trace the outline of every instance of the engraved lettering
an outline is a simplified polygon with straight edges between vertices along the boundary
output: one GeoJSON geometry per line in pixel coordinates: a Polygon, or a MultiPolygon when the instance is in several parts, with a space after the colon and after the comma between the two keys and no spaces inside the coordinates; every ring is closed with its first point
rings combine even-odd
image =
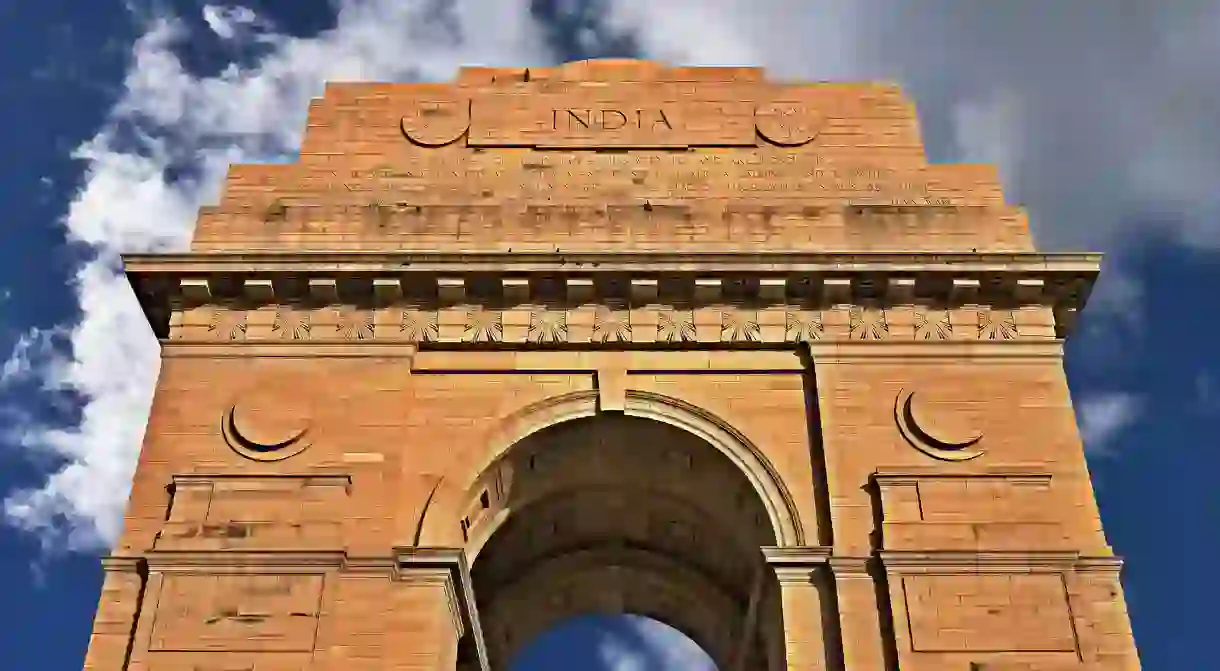
{"type": "Polygon", "coordinates": [[[570,131],[575,129],[588,130],[615,131],[631,126],[645,130],[654,130],[661,128],[673,130],[673,124],[663,109],[635,109],[629,113],[619,109],[609,108],[598,109],[590,108],[552,109],[552,131],[570,131]]]}
{"type": "Polygon", "coordinates": [[[627,116],[619,110],[610,109],[608,110],[602,110],[600,118],[601,128],[605,130],[616,130],[625,126],[628,121],[627,116]]]}
{"type": "Polygon", "coordinates": [[[581,126],[586,129],[590,128],[591,110],[572,110],[570,109],[566,111],[568,117],[573,120],[581,126]],[[585,118],[583,119],[576,113],[579,111],[585,113],[585,118]]]}
{"type": "Polygon", "coordinates": [[[657,109],[657,119],[655,120],[653,125],[654,129],[658,124],[663,125],[672,131],[673,127],[666,115],[663,109],[657,109]]]}

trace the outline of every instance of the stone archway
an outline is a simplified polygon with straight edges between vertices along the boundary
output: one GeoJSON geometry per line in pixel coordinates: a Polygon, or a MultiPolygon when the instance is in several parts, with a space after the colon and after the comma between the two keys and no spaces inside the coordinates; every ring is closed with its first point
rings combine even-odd
{"type": "Polygon", "coordinates": [[[991,167],[927,163],[913,104],[891,85],[777,82],[755,68],[677,68],[637,61],[589,61],[548,68],[466,69],[448,84],[333,83],[310,105],[308,131],[294,165],[232,166],[218,202],[201,211],[189,254],[123,256],[126,272],[165,357],[116,556],[110,558],[87,664],[89,668],[452,668],[463,634],[486,671],[485,638],[499,658],[546,620],[581,610],[641,610],[687,630],[732,671],[759,667],[872,671],[957,665],[1139,667],[1115,560],[1098,519],[1062,366],[1063,346],[1100,270],[1095,254],[1037,254],[1023,210],[1008,203],[991,167]],[[964,450],[929,449],[909,418],[983,429],[976,459],[945,461],[964,450]],[[910,391],[928,396],[930,417],[894,414],[910,391]],[[654,392],[662,390],[723,409],[723,418],[654,392]],[[579,391],[511,410],[559,389],[579,391]],[[550,455],[590,455],[560,467],[550,455]]]}
{"type": "Polygon", "coordinates": [[[501,452],[466,491],[466,515],[459,521],[492,668],[503,668],[516,650],[561,620],[584,614],[631,613],[651,617],[678,629],[703,648],[721,669],[770,668],[783,626],[774,573],[768,570],[761,549],[800,538],[781,496],[779,513],[760,494],[760,484],[713,443],[676,422],[623,413],[592,413],[533,430],[501,452]]]}
{"type": "MultiPolygon", "coordinates": [[[[599,391],[589,390],[555,396],[526,406],[509,415],[496,425],[479,449],[466,450],[435,485],[419,516],[413,542],[415,546],[448,547],[464,545],[476,555],[481,543],[472,543],[469,519],[457,523],[445,516],[444,511],[467,510],[477,515],[484,506],[476,500],[482,493],[471,496],[473,490],[495,492],[476,483],[486,479],[493,464],[501,460],[520,443],[535,433],[565,422],[597,416],[601,412],[599,391]]],[[[697,438],[723,456],[753,488],[765,510],[774,534],[773,545],[781,547],[805,546],[805,532],[797,505],[784,482],[761,449],[729,424],[707,411],[675,398],[652,392],[626,390],[621,410],[605,413],[653,420],[681,430],[697,438]]]]}

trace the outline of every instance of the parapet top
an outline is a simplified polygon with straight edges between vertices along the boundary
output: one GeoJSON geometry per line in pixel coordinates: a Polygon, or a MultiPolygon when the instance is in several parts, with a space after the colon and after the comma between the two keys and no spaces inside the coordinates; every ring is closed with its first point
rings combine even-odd
{"type": "Polygon", "coordinates": [[[767,81],[761,68],[733,67],[668,67],[649,61],[621,60],[587,60],[546,68],[463,68],[454,82],[442,84],[393,84],[331,83],[315,108],[343,108],[357,105],[371,111],[381,102],[393,102],[407,138],[422,147],[441,147],[465,138],[468,147],[625,148],[753,147],[760,137],[774,146],[795,147],[810,143],[831,118],[890,118],[916,130],[913,109],[895,86],[874,84],[793,84],[767,81]]]}
{"type": "Polygon", "coordinates": [[[671,67],[648,61],[595,59],[546,68],[465,68],[452,83],[334,83],[311,105],[299,162],[293,165],[232,167],[219,206],[202,212],[193,249],[364,249],[441,244],[499,249],[572,238],[610,248],[673,243],[751,243],[777,249],[895,249],[1028,251],[1024,214],[1006,206],[995,172],[989,166],[928,165],[913,106],[889,84],[791,83],[769,81],[761,68],[671,67]],[[930,207],[936,212],[857,218],[855,208],[930,207]]]}

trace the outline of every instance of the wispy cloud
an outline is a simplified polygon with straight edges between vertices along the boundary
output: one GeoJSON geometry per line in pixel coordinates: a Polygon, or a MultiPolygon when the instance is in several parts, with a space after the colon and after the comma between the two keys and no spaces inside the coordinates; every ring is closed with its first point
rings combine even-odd
{"type": "Polygon", "coordinates": [[[716,666],[709,656],[696,643],[680,632],[658,621],[638,616],[630,616],[625,621],[630,628],[629,635],[607,631],[601,639],[598,650],[604,668],[608,671],[716,671],[716,666]]]}
{"type": "MultiPolygon", "coordinates": [[[[58,362],[57,340],[69,334],[67,329],[61,327],[48,329],[31,328],[20,335],[8,357],[0,368],[0,385],[11,385],[16,382],[26,380],[32,377],[45,376],[53,364],[58,362]]],[[[1,294],[0,302],[8,299],[8,290],[4,290],[1,294]]]]}
{"type": "Polygon", "coordinates": [[[603,668],[609,671],[650,671],[646,652],[619,637],[608,634],[603,636],[599,643],[598,652],[603,668]]]}
{"type": "Polygon", "coordinates": [[[1143,403],[1140,397],[1127,392],[1112,392],[1098,394],[1086,395],[1075,404],[1082,437],[1087,451],[1092,454],[1104,454],[1108,453],[1117,437],[1127,428],[1138,420],[1143,409],[1143,403]]]}
{"type": "Polygon", "coordinates": [[[309,39],[268,32],[250,9],[204,8],[204,18],[211,30],[224,39],[256,39],[269,48],[252,67],[231,66],[215,76],[196,76],[187,70],[174,50],[192,35],[172,16],[155,17],[134,46],[124,92],[102,129],[74,153],[85,166],[83,181],[62,222],[72,239],[94,245],[98,257],[81,268],[74,281],[83,316],[71,330],[69,348],[50,351],[37,333],[21,342],[4,367],[9,376],[42,375],[50,388],[69,390],[86,400],[79,425],[68,427],[27,427],[19,435],[29,449],[61,455],[67,462],[40,487],[11,493],[3,504],[8,522],[40,535],[54,547],[92,550],[116,540],[159,368],[158,347],[118,266],[117,255],[124,252],[182,251],[188,247],[198,207],[215,199],[229,163],[283,160],[297,151],[309,97],[320,94],[326,80],[393,80],[447,79],[464,63],[507,64],[539,62],[548,58],[523,0],[471,0],[451,3],[438,10],[436,3],[350,0],[339,3],[337,27],[309,39]]]}
{"type": "Polygon", "coordinates": [[[258,18],[254,11],[248,8],[240,6],[226,6],[206,5],[202,10],[204,22],[212,32],[222,39],[229,40],[237,38],[241,32],[259,23],[258,18]]]}
{"type": "Polygon", "coordinates": [[[1203,415],[1208,416],[1220,413],[1220,388],[1218,388],[1216,377],[1208,371],[1199,371],[1194,378],[1195,406],[1198,412],[1203,415]]]}

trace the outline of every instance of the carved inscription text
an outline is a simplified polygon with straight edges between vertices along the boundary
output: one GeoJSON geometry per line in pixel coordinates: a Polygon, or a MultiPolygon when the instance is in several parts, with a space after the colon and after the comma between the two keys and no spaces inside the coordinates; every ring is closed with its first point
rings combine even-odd
{"type": "Polygon", "coordinates": [[[647,109],[622,110],[616,109],[556,109],[552,110],[552,130],[568,132],[579,130],[597,130],[610,131],[622,129],[629,126],[644,130],[655,130],[660,128],[673,129],[673,125],[663,109],[647,109]]]}

